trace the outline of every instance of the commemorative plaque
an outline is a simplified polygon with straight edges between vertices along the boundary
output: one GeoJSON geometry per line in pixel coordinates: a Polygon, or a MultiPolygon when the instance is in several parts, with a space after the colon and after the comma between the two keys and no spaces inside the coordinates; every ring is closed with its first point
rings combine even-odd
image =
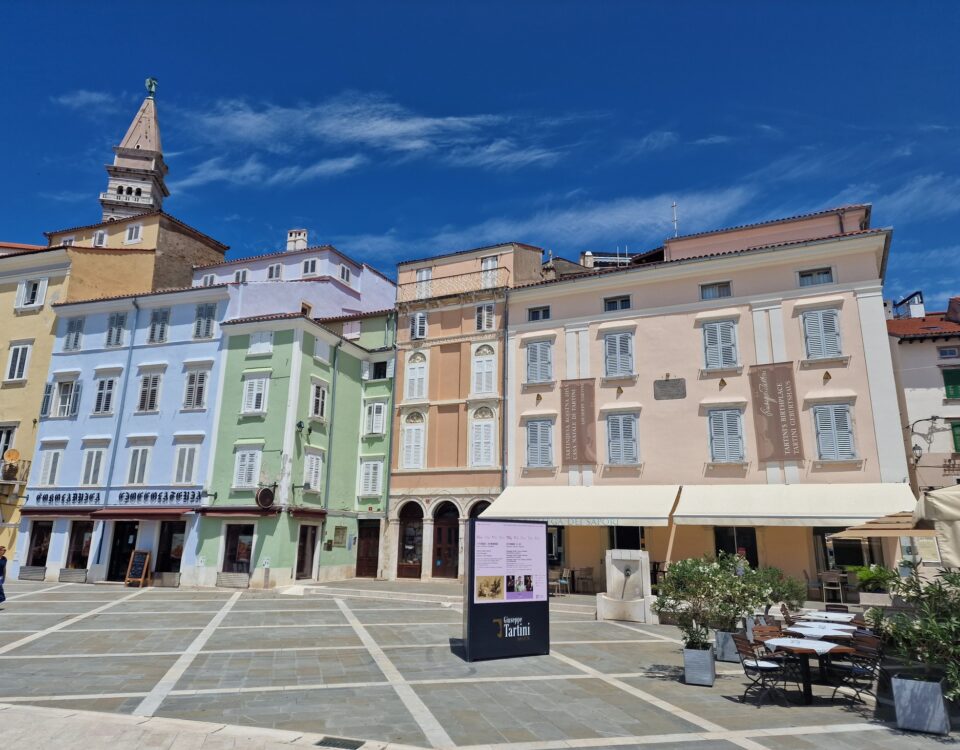
{"type": "Polygon", "coordinates": [[[663,400],[682,399],[686,398],[686,385],[685,378],[672,378],[668,379],[654,380],[654,400],[663,400]]]}

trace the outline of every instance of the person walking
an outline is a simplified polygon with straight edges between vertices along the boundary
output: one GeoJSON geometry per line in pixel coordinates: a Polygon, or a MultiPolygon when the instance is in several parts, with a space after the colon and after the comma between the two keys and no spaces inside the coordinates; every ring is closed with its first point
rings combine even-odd
{"type": "Polygon", "coordinates": [[[5,579],[7,560],[5,556],[6,548],[0,545],[0,605],[5,601],[5,595],[3,586],[5,579]]]}

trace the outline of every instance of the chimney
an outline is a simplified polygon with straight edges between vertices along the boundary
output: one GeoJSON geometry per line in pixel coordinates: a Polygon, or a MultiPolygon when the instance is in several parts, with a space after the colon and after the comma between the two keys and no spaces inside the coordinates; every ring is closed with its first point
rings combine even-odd
{"type": "Polygon", "coordinates": [[[925,306],[922,295],[916,295],[909,301],[909,314],[911,318],[921,318],[925,317],[925,306]]]}
{"type": "Polygon", "coordinates": [[[302,250],[307,248],[307,229],[293,229],[288,231],[287,235],[286,252],[302,250]]]}
{"type": "Polygon", "coordinates": [[[948,308],[945,316],[946,320],[957,323],[960,323],[960,296],[951,297],[948,303],[948,308]]]}
{"type": "Polygon", "coordinates": [[[592,252],[589,250],[581,254],[581,265],[588,268],[594,268],[594,257],[592,252]]]}

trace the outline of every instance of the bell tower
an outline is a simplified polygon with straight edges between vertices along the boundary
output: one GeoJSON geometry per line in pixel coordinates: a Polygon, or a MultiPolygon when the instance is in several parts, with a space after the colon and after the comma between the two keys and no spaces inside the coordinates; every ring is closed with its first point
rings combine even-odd
{"type": "Polygon", "coordinates": [[[151,77],[145,80],[147,95],[119,145],[114,147],[115,157],[112,165],[106,165],[108,176],[107,190],[100,195],[104,221],[126,217],[162,208],[163,198],[170,196],[164,180],[168,170],[163,158],[155,101],[157,80],[151,77]]]}

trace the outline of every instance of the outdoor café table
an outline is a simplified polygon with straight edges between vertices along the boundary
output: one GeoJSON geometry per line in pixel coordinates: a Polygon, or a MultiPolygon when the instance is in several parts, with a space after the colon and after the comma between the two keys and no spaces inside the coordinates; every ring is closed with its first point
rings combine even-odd
{"type": "Polygon", "coordinates": [[[804,620],[825,622],[834,623],[851,623],[856,617],[857,613],[830,612],[815,611],[810,611],[799,614],[796,619],[804,620]]]}
{"type": "Polygon", "coordinates": [[[819,658],[829,654],[847,654],[855,652],[853,648],[815,639],[801,638],[775,638],[765,641],[764,646],[771,651],[778,651],[798,656],[800,665],[803,691],[803,704],[808,705],[812,704],[813,698],[809,657],[815,655],[819,658]]]}
{"type": "Polygon", "coordinates": [[[798,624],[783,628],[784,632],[796,634],[806,638],[820,639],[825,638],[833,638],[849,640],[854,637],[855,627],[849,626],[837,627],[829,624],[821,623],[798,624]]]}

